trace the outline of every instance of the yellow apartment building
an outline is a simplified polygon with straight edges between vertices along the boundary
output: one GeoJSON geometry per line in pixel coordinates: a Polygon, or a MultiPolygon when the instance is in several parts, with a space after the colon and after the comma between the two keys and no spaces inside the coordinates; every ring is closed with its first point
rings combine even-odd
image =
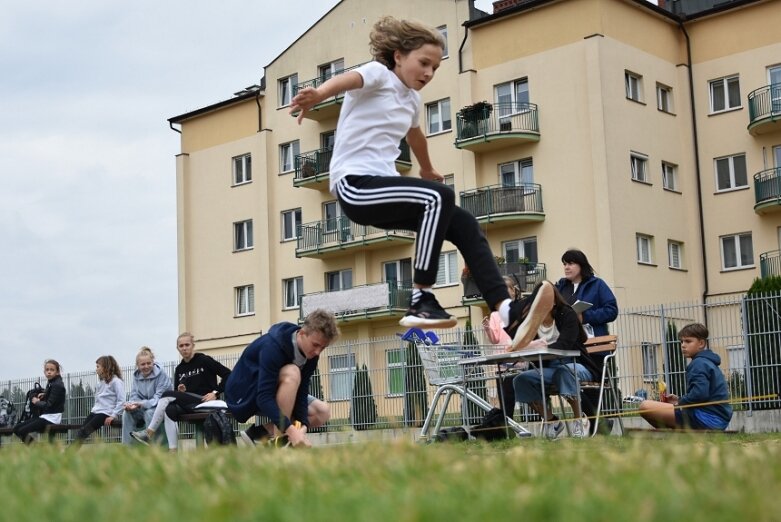
{"type": "MultiPolygon", "coordinates": [[[[476,10],[471,0],[395,1],[343,0],[265,67],[263,80],[228,99],[168,120],[181,135],[181,151],[177,158],[179,329],[195,332],[201,350],[236,352],[276,321],[296,321],[314,307],[326,307],[339,314],[344,340],[394,335],[408,302],[414,237],[408,231],[387,231],[359,226],[342,217],[334,197],[328,192],[328,164],[342,98],[324,101],[298,126],[287,107],[296,90],[369,61],[368,36],[373,22],[383,15],[417,19],[438,28],[447,37],[448,53],[434,79],[421,93],[425,107],[421,120],[435,167],[455,190],[460,204],[476,215],[505,271],[517,274],[529,287],[540,278],[555,280],[562,276],[560,257],[567,248],[581,248],[624,307],[675,301],[702,301],[716,295],[744,292],[761,273],[781,273],[781,34],[781,1],[740,0],[683,14],[677,1],[656,6],[642,0],[502,0],[491,14],[476,10]]],[[[479,324],[486,311],[462,281],[463,260],[448,242],[441,255],[437,298],[462,323],[479,324]]],[[[417,175],[417,163],[402,142],[397,167],[403,175],[417,175]]]]}

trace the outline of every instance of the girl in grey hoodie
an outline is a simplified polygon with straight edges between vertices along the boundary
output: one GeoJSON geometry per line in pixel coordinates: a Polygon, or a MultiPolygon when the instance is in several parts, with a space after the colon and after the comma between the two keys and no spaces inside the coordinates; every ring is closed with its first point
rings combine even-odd
{"type": "Polygon", "coordinates": [[[144,346],[139,351],[136,357],[136,369],[133,374],[133,382],[129,400],[124,405],[122,428],[122,443],[127,444],[136,443],[129,433],[145,428],[151,419],[161,395],[166,391],[173,388],[170,378],[155,361],[154,354],[149,347],[144,346]]]}

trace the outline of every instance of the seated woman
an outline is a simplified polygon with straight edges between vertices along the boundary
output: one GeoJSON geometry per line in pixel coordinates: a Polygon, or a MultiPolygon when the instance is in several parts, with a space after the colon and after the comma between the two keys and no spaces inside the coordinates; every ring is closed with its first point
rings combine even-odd
{"type": "MultiPolygon", "coordinates": [[[[577,397],[576,371],[578,380],[593,380],[601,369],[586,351],[583,345],[586,337],[577,315],[549,281],[543,281],[536,286],[530,301],[524,303],[529,308],[515,335],[517,350],[545,347],[563,350],[577,350],[582,352],[578,363],[573,363],[570,358],[545,360],[541,369],[533,369],[522,372],[513,379],[516,402],[528,403],[534,411],[542,416],[544,412],[540,376],[541,371],[545,387],[555,385],[559,393],[571,406],[576,419],[570,425],[571,434],[575,437],[584,437],[588,434],[589,420],[582,416],[577,397]]],[[[546,412],[544,435],[553,440],[561,434],[565,426],[553,413],[549,407],[546,412]]]]}
{"type": "Polygon", "coordinates": [[[124,405],[122,428],[122,444],[131,444],[134,440],[131,436],[131,431],[146,427],[150,421],[160,398],[164,392],[172,389],[171,379],[167,375],[155,361],[154,355],[151,349],[145,346],[139,350],[136,359],[136,369],[133,375],[133,384],[129,399],[124,405]]]}
{"type": "Polygon", "coordinates": [[[64,410],[66,397],[66,390],[61,375],[62,369],[59,363],[51,358],[44,362],[44,374],[47,380],[47,384],[43,393],[31,398],[31,408],[35,413],[33,417],[16,425],[13,429],[14,434],[22,440],[25,444],[29,444],[35,440],[33,433],[41,433],[51,424],[60,424],[64,410]]]}

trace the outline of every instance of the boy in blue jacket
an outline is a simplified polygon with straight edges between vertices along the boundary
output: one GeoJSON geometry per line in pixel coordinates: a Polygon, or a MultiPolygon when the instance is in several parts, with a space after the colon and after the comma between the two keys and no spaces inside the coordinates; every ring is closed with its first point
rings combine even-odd
{"type": "Polygon", "coordinates": [[[261,415],[269,418],[288,439],[292,446],[311,446],[305,434],[309,425],[308,400],[310,381],[318,363],[320,353],[339,336],[339,332],[334,315],[318,308],[307,316],[302,326],[284,322],[273,325],[268,332],[254,341],[245,349],[228,378],[225,390],[226,403],[234,417],[240,422],[245,422],[254,415],[261,415]]]}
{"type": "Polygon", "coordinates": [[[685,375],[687,384],[686,394],[679,397],[673,394],[666,395],[667,402],[647,400],[640,404],[639,411],[642,417],[655,427],[719,430],[726,430],[732,416],[732,409],[729,403],[729,394],[725,379],[719,367],[720,357],[707,347],[708,329],[700,323],[693,323],[683,327],[679,333],[683,355],[691,360],[686,369],[685,375]]]}

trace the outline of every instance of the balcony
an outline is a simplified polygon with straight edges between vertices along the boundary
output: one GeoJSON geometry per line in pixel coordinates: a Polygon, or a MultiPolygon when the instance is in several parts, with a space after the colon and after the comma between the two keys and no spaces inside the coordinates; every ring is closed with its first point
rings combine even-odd
{"type": "Polygon", "coordinates": [[[492,104],[481,102],[464,108],[456,114],[457,134],[455,146],[460,149],[464,149],[476,152],[483,152],[515,146],[526,143],[539,141],[540,137],[536,104],[528,103],[498,103],[492,104]]]}
{"type": "Polygon", "coordinates": [[[781,250],[774,250],[776,251],[771,251],[760,254],[760,277],[763,278],[776,276],[781,276],[781,250]]]}
{"type": "MultiPolygon", "coordinates": [[[[522,293],[531,293],[536,284],[546,279],[546,267],[544,263],[511,262],[498,265],[501,275],[508,275],[515,278],[518,283],[522,293]]],[[[464,289],[462,300],[462,305],[475,305],[486,304],[483,300],[480,292],[471,276],[462,277],[462,282],[464,289]]]]}
{"type": "Polygon", "coordinates": [[[754,207],[755,212],[759,214],[774,212],[781,210],[781,167],[776,167],[778,168],[765,170],[754,175],[755,204],[754,207]]]}
{"type": "Polygon", "coordinates": [[[406,138],[402,138],[399,147],[400,151],[399,155],[395,161],[396,170],[400,172],[405,172],[410,170],[412,166],[410,148],[406,138]]]}
{"type": "MultiPolygon", "coordinates": [[[[316,121],[323,121],[338,117],[344,95],[343,93],[323,101],[316,105],[306,113],[305,118],[316,121]]],[[[325,75],[317,78],[298,83],[293,90],[293,95],[297,94],[298,91],[307,87],[312,87],[316,88],[329,79],[332,75],[325,75]]],[[[338,71],[334,75],[341,74],[360,67],[363,63],[338,71]]]]}
{"type": "Polygon", "coordinates": [[[328,190],[329,186],[329,169],[333,150],[330,148],[325,148],[308,152],[295,156],[295,174],[293,182],[294,187],[301,187],[312,188],[318,190],[328,190]]]}
{"type": "Polygon", "coordinates": [[[471,213],[481,223],[488,224],[507,225],[528,222],[539,222],[545,219],[542,201],[542,190],[540,184],[523,184],[514,186],[491,186],[460,192],[461,207],[471,213]]]}
{"type": "Polygon", "coordinates": [[[749,124],[747,128],[750,134],[755,135],[761,135],[781,131],[781,84],[772,84],[752,91],[748,96],[749,120],[749,124]]]}
{"type": "Polygon", "coordinates": [[[371,249],[376,249],[403,244],[414,243],[415,235],[412,231],[400,230],[385,230],[371,226],[359,225],[351,221],[344,215],[339,217],[301,225],[295,253],[297,257],[323,258],[342,254],[346,250],[354,248],[371,249]]]}
{"type": "Polygon", "coordinates": [[[389,318],[402,317],[407,310],[411,293],[411,284],[404,285],[394,281],[357,286],[349,289],[329,292],[318,292],[301,296],[299,323],[303,321],[307,314],[318,308],[324,309],[332,312],[340,323],[365,321],[380,318],[389,318]]]}

